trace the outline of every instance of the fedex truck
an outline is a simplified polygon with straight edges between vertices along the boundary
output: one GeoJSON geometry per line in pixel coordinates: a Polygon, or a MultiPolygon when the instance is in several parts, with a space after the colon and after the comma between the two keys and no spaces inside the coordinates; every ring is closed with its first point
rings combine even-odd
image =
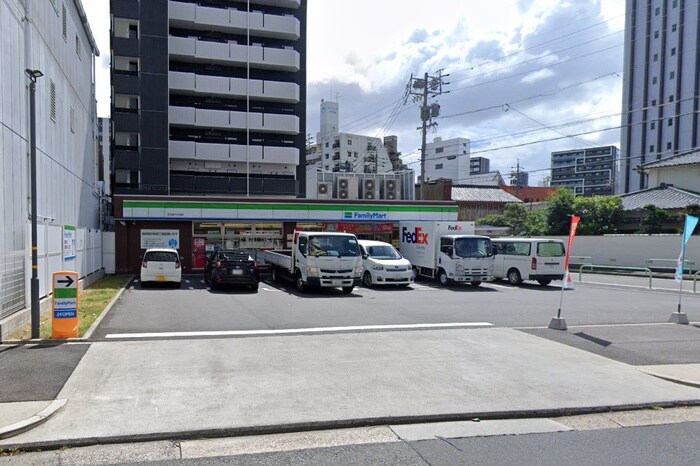
{"type": "Polygon", "coordinates": [[[474,222],[417,222],[400,222],[400,253],[413,264],[414,275],[436,279],[443,287],[455,283],[469,283],[474,286],[478,286],[483,282],[493,280],[493,267],[494,261],[490,239],[485,236],[474,235],[475,227],[474,222]]]}

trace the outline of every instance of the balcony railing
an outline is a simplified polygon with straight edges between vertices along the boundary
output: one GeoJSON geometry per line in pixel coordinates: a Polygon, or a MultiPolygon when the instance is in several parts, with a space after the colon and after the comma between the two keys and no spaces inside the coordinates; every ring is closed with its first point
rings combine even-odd
{"type": "Polygon", "coordinates": [[[232,177],[228,176],[218,176],[191,174],[170,174],[170,194],[195,194],[206,193],[229,194],[244,194],[248,193],[256,195],[281,195],[296,196],[299,182],[293,179],[266,177],[251,177],[247,179],[243,176],[232,177]]]}

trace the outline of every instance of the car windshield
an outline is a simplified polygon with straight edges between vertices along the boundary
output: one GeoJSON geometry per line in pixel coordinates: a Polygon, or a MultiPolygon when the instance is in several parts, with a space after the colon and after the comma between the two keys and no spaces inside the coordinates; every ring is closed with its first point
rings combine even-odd
{"type": "Polygon", "coordinates": [[[486,257],[491,255],[491,241],[487,238],[457,238],[455,241],[455,255],[463,258],[486,257]]]}
{"type": "Polygon", "coordinates": [[[153,261],[154,262],[178,262],[178,257],[176,253],[167,251],[150,251],[145,254],[144,259],[145,262],[153,261]]]}
{"type": "Polygon", "coordinates": [[[366,248],[369,256],[375,259],[382,260],[392,260],[401,259],[402,256],[390,245],[382,245],[378,246],[369,246],[366,248]]]}
{"type": "Polygon", "coordinates": [[[326,255],[333,256],[359,256],[359,247],[356,238],[351,236],[321,235],[314,235],[309,240],[309,246],[308,250],[310,255],[315,256],[322,256],[326,255]]]}

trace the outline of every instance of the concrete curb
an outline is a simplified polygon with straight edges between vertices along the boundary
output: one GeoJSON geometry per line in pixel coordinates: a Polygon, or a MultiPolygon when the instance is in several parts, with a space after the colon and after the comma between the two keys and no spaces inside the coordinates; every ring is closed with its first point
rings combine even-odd
{"type": "Polygon", "coordinates": [[[672,376],[647,369],[639,368],[640,371],[647,374],[658,378],[664,380],[696,388],[700,388],[700,382],[672,376]]]}
{"type": "Polygon", "coordinates": [[[135,277],[134,275],[131,275],[128,280],[122,288],[117,293],[114,297],[107,305],[100,315],[97,318],[86,332],[79,340],[89,340],[93,333],[97,327],[108,313],[122,294],[133,281],[135,277]]]}
{"type": "Polygon", "coordinates": [[[62,408],[66,404],[67,400],[63,399],[58,399],[50,402],[48,406],[34,415],[26,419],[4,427],[0,427],[0,439],[11,437],[27,431],[39,425],[47,420],[62,408]]]}
{"type": "Polygon", "coordinates": [[[613,406],[560,408],[512,411],[459,413],[431,415],[403,416],[394,416],[294,423],[275,425],[265,425],[245,427],[204,429],[182,432],[158,432],[143,434],[56,440],[52,441],[0,445],[0,451],[16,449],[24,451],[42,451],[59,449],[65,447],[71,448],[107,444],[119,444],[161,441],[177,441],[273,434],[281,434],[298,432],[341,429],[402,424],[412,424],[477,420],[493,420],[535,418],[554,418],[566,416],[640,410],[656,408],[670,408],[694,406],[700,406],[700,399],[685,401],[670,401],[651,403],[619,405],[613,406]]]}

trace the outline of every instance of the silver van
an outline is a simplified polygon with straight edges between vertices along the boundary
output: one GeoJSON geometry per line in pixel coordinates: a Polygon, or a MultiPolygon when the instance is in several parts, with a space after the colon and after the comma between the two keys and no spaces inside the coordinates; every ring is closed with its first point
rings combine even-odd
{"type": "Polygon", "coordinates": [[[565,272],[565,246],[563,240],[539,238],[497,238],[492,240],[492,245],[494,256],[494,265],[493,274],[496,279],[506,278],[512,285],[519,285],[525,280],[537,281],[541,286],[546,286],[553,280],[562,280],[565,272]]]}

